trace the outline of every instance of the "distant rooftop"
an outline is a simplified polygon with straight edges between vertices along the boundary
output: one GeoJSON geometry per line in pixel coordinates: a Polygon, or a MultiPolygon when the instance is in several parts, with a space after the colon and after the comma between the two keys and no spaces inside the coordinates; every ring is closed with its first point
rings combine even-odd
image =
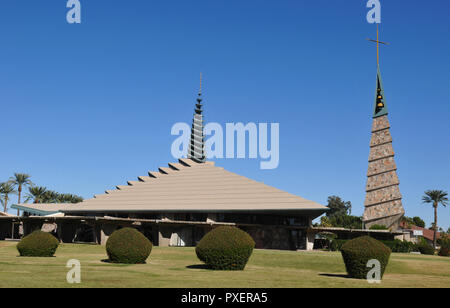
{"type": "MultiPolygon", "coordinates": [[[[404,229],[407,230],[417,230],[422,231],[423,235],[423,237],[431,241],[433,241],[434,237],[434,230],[420,227],[413,225],[412,224],[409,228],[405,223],[402,222],[400,226],[404,229]]],[[[441,235],[440,232],[437,232],[436,234],[436,238],[439,239],[441,235]]]]}
{"type": "Polygon", "coordinates": [[[9,217],[15,217],[15,215],[12,215],[4,212],[0,212],[0,216],[9,217]]]}

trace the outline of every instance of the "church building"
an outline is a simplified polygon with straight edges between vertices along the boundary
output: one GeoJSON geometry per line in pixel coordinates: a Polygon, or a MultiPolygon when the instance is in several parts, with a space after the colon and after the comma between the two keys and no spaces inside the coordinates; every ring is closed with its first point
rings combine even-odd
{"type": "MultiPolygon", "coordinates": [[[[84,241],[95,241],[99,243],[105,243],[109,235],[116,229],[130,225],[142,231],[155,245],[166,246],[193,246],[212,228],[222,225],[233,225],[245,230],[254,238],[257,248],[290,249],[312,249],[315,232],[307,232],[312,226],[312,220],[325,213],[328,207],[231,172],[206,159],[205,142],[203,131],[203,109],[201,91],[199,91],[194,114],[191,132],[190,145],[186,158],[160,168],[123,185],[75,205],[60,205],[59,212],[63,213],[65,217],[55,218],[58,222],[58,231],[62,240],[75,241],[82,236],[84,241]]],[[[23,204],[22,210],[29,211],[46,209],[39,205],[27,207],[23,204]]]]}
{"type": "MultiPolygon", "coordinates": [[[[77,204],[19,204],[11,207],[25,212],[23,217],[0,217],[0,239],[17,225],[23,226],[24,236],[36,229],[45,229],[56,234],[62,242],[93,242],[105,244],[110,234],[121,227],[136,227],[157,246],[195,246],[206,233],[217,226],[226,225],[239,227],[250,234],[256,242],[256,248],[277,249],[313,249],[316,234],[322,232],[333,232],[343,239],[369,234],[382,239],[390,239],[404,235],[398,229],[399,223],[404,214],[399,187],[385,96],[379,67],[378,46],[379,42],[377,33],[377,75],[372,130],[366,188],[365,208],[363,216],[364,229],[358,230],[339,228],[313,227],[311,222],[329,209],[325,206],[226,170],[207,160],[205,145],[203,110],[201,86],[195,106],[187,157],[171,163],[132,181],[77,204]],[[368,230],[375,225],[383,225],[391,230],[368,230]]],[[[15,232],[11,231],[14,239],[15,232]]]]}

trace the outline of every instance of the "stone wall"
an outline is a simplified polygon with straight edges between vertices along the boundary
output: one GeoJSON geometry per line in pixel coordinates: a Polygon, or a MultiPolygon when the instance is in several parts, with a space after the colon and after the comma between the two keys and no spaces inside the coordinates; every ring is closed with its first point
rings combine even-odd
{"type": "Polygon", "coordinates": [[[402,213],[403,209],[401,199],[387,202],[372,206],[367,206],[365,209],[363,216],[363,221],[368,221],[372,219],[382,219],[380,218],[392,216],[396,214],[402,213]]]}
{"type": "Polygon", "coordinates": [[[379,174],[372,176],[367,179],[366,190],[368,192],[373,191],[371,190],[379,189],[392,185],[398,185],[399,183],[398,177],[395,171],[387,171],[389,172],[379,174]]]}
{"type": "Polygon", "coordinates": [[[389,130],[380,130],[382,131],[373,132],[372,135],[371,139],[370,144],[371,147],[385,143],[392,142],[392,138],[390,134],[389,130]]]}
{"type": "Polygon", "coordinates": [[[370,148],[369,161],[373,161],[377,159],[389,157],[391,157],[395,154],[393,150],[392,145],[391,143],[387,143],[374,147],[370,148]]]}
{"type": "Polygon", "coordinates": [[[399,189],[399,180],[396,171],[396,166],[394,158],[394,151],[392,147],[392,138],[390,132],[390,127],[387,115],[373,119],[372,130],[372,135],[370,143],[369,165],[368,167],[366,188],[365,209],[363,219],[366,229],[375,224],[384,225],[392,229],[397,229],[399,221],[403,215],[404,211],[401,200],[402,196],[399,189]]]}
{"type": "Polygon", "coordinates": [[[373,190],[367,192],[364,205],[366,206],[370,206],[382,203],[389,203],[389,201],[401,199],[402,197],[400,193],[398,185],[393,185],[395,186],[390,186],[373,190]]]}
{"type": "Polygon", "coordinates": [[[368,177],[382,173],[395,170],[397,169],[395,164],[394,157],[386,157],[388,158],[384,158],[377,160],[373,160],[369,162],[369,165],[367,175],[368,177]]]}
{"type": "Polygon", "coordinates": [[[390,126],[387,116],[388,115],[379,117],[373,119],[372,128],[372,132],[376,132],[382,130],[384,130],[391,127],[390,126]]]}

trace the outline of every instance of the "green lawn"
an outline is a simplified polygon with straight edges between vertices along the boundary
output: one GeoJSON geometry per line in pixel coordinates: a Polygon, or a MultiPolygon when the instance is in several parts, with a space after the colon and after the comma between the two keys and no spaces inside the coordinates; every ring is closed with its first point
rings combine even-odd
{"type": "Polygon", "coordinates": [[[194,248],[178,248],[154,247],[151,255],[146,264],[140,265],[119,265],[102,262],[106,257],[104,246],[73,244],[64,244],[59,247],[54,258],[37,258],[19,257],[14,242],[0,242],[0,287],[450,287],[450,258],[431,256],[403,254],[393,254],[382,282],[380,285],[370,284],[364,280],[349,279],[344,276],[345,270],[340,253],[328,252],[302,252],[267,250],[255,250],[245,271],[213,271],[202,268],[195,254],[194,248]],[[66,262],[70,259],[79,259],[82,267],[81,284],[67,284],[66,279],[66,262]]]}

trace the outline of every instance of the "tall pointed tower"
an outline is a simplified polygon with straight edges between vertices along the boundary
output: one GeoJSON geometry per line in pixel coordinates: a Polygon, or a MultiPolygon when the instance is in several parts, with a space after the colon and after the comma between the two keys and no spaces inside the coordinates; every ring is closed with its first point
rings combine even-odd
{"type": "Polygon", "coordinates": [[[365,209],[363,216],[364,225],[367,229],[374,225],[383,225],[392,230],[398,229],[399,223],[405,212],[402,205],[402,197],[399,188],[399,180],[396,172],[397,168],[394,159],[394,153],[392,145],[392,138],[390,132],[390,125],[388,119],[388,111],[386,103],[379,65],[378,48],[378,28],[377,31],[377,70],[376,86],[372,130],[366,188],[365,209]]]}
{"type": "Polygon", "coordinates": [[[203,117],[201,90],[202,75],[200,75],[200,85],[193,121],[191,131],[190,143],[188,151],[187,157],[199,163],[204,163],[206,160],[204,145],[203,122],[203,117]]]}

